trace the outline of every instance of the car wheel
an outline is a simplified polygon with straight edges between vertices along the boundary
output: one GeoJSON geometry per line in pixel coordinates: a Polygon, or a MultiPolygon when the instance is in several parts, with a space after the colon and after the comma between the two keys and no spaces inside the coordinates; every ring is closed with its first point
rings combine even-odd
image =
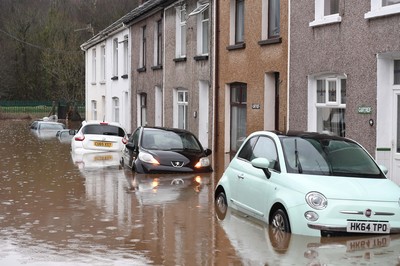
{"type": "Polygon", "coordinates": [[[215,199],[215,206],[216,212],[218,219],[223,220],[225,217],[227,210],[228,205],[225,193],[223,191],[219,191],[216,196],[215,199]]]}
{"type": "Polygon", "coordinates": [[[280,231],[289,233],[291,232],[290,227],[290,225],[288,217],[286,211],[285,211],[281,209],[277,209],[274,213],[272,217],[271,224],[273,228],[280,231]]]}

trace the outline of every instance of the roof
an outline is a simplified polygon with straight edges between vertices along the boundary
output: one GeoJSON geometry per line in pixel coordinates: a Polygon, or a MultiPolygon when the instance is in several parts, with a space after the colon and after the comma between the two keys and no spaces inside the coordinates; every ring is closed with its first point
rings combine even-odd
{"type": "Polygon", "coordinates": [[[98,33],[80,46],[82,50],[86,50],[100,42],[106,39],[112,33],[123,29],[133,21],[143,16],[151,11],[163,8],[168,4],[175,1],[167,0],[150,0],[145,2],[128,13],[98,33]]]}

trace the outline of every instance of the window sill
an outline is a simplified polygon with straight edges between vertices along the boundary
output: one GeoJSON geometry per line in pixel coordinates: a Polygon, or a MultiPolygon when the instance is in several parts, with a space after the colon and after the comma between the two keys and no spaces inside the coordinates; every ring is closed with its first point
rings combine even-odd
{"type": "Polygon", "coordinates": [[[159,70],[163,69],[163,66],[161,65],[155,65],[157,66],[152,66],[151,69],[154,70],[159,70]]]}
{"type": "Polygon", "coordinates": [[[173,61],[176,62],[186,62],[187,60],[187,58],[186,57],[183,57],[179,58],[174,58],[173,61]]]}
{"type": "Polygon", "coordinates": [[[194,56],[194,60],[197,61],[204,61],[208,60],[208,55],[197,55],[199,56],[194,56]]]}
{"type": "Polygon", "coordinates": [[[110,80],[118,80],[118,76],[114,76],[110,78],[112,79],[110,80]]]}
{"type": "Polygon", "coordinates": [[[326,16],[322,18],[318,19],[315,20],[309,23],[310,28],[311,27],[314,27],[326,25],[330,24],[339,23],[341,22],[341,16],[340,16],[337,14],[334,15],[326,16]]]}
{"type": "Polygon", "coordinates": [[[141,73],[142,72],[146,72],[146,67],[140,67],[142,68],[138,68],[137,71],[137,72],[141,73]]]}
{"type": "Polygon", "coordinates": [[[400,13],[400,4],[396,5],[390,6],[380,8],[375,10],[372,10],[366,13],[364,16],[365,19],[371,19],[386,16],[392,15],[400,13]]]}
{"type": "Polygon", "coordinates": [[[105,85],[106,83],[106,81],[105,80],[98,82],[102,85],[105,85]]]}
{"type": "Polygon", "coordinates": [[[276,38],[272,38],[264,40],[259,41],[258,44],[261,46],[273,44],[282,43],[282,38],[280,37],[274,37],[276,38]]]}
{"type": "Polygon", "coordinates": [[[98,83],[94,82],[91,82],[91,85],[96,85],[98,83]]]}
{"type": "Polygon", "coordinates": [[[128,78],[128,74],[125,74],[120,77],[123,79],[127,79],[128,78]]]}
{"type": "Polygon", "coordinates": [[[237,44],[231,45],[225,48],[229,51],[234,50],[243,49],[247,46],[246,45],[245,43],[241,43],[237,44]]]}

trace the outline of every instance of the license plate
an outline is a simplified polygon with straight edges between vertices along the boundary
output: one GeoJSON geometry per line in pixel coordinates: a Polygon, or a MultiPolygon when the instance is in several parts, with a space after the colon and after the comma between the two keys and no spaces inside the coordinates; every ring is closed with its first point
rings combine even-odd
{"type": "Polygon", "coordinates": [[[95,141],[94,144],[94,146],[99,147],[112,147],[112,143],[110,142],[103,142],[95,141]]]}
{"type": "Polygon", "coordinates": [[[112,160],[113,158],[113,156],[111,155],[104,155],[102,156],[96,156],[94,157],[94,161],[101,161],[112,160]]]}
{"type": "Polygon", "coordinates": [[[376,222],[356,221],[348,221],[347,226],[347,232],[366,233],[372,233],[389,234],[390,232],[390,224],[387,222],[376,222]]]}

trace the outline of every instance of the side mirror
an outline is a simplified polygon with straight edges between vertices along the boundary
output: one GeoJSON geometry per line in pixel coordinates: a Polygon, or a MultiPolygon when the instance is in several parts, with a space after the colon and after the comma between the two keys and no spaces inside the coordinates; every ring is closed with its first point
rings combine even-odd
{"type": "Polygon", "coordinates": [[[74,135],[76,134],[76,130],[72,129],[69,130],[69,135],[75,136],[74,135]]]}
{"type": "Polygon", "coordinates": [[[125,145],[126,148],[132,151],[134,151],[136,148],[134,144],[135,143],[129,142],[125,145]]]}
{"type": "Polygon", "coordinates": [[[258,169],[259,169],[263,170],[265,174],[268,179],[271,177],[271,173],[268,168],[270,164],[270,161],[268,159],[264,158],[256,158],[251,161],[252,166],[258,169]]]}
{"type": "Polygon", "coordinates": [[[208,148],[204,150],[206,156],[208,156],[212,154],[212,153],[211,149],[208,149],[208,148]]]}

